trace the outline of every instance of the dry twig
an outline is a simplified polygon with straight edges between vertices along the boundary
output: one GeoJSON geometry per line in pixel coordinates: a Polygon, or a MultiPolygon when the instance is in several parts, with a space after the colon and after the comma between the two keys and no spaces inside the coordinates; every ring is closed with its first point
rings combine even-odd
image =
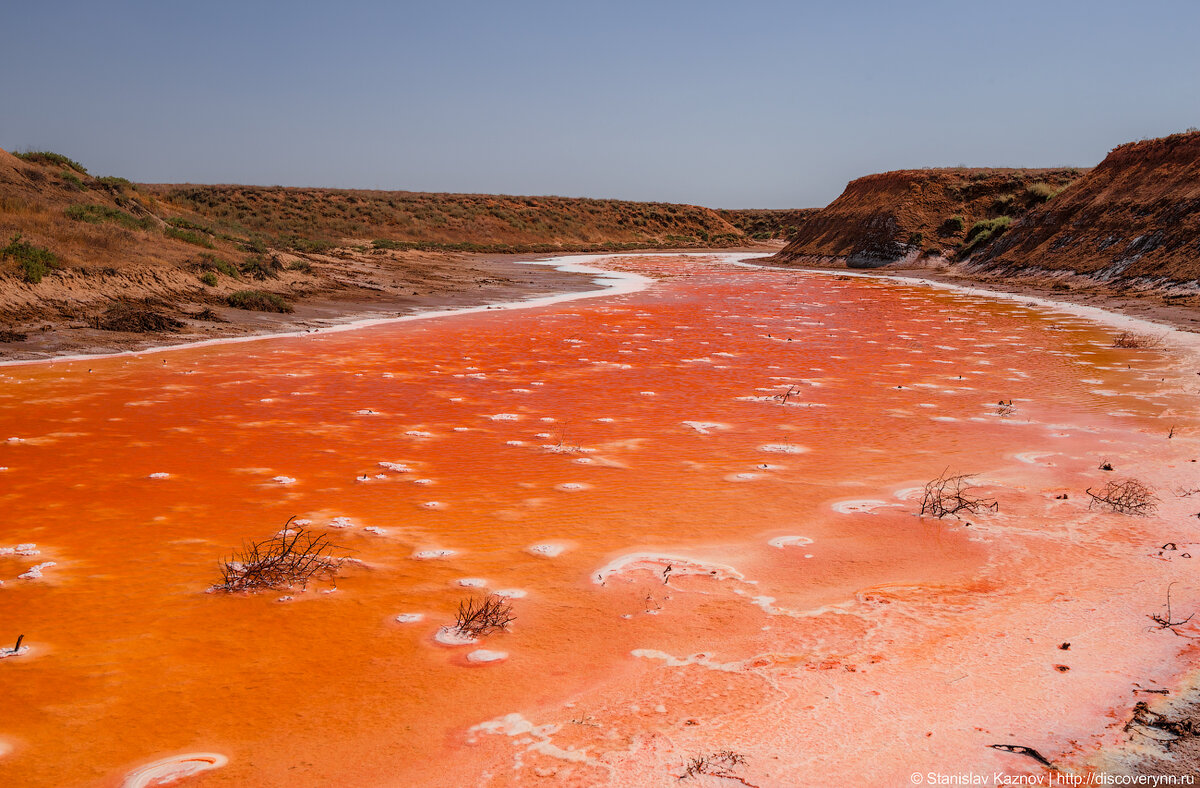
{"type": "Polygon", "coordinates": [[[946,470],[940,475],[926,484],[920,512],[921,516],[928,515],[940,518],[949,515],[957,517],[959,512],[976,513],[983,510],[998,511],[998,502],[993,499],[989,499],[971,494],[973,474],[965,474],[948,476],[946,470]]]}
{"type": "Polygon", "coordinates": [[[246,542],[240,552],[236,552],[221,563],[222,582],[213,585],[214,590],[226,592],[251,592],[297,588],[304,589],[311,580],[333,579],[346,559],[337,546],[330,543],[326,533],[314,533],[301,526],[292,527],[293,518],[289,518],[283,530],[272,538],[259,542],[246,542]]]}
{"type": "Polygon", "coordinates": [[[1092,500],[1088,506],[1093,507],[1098,504],[1109,508],[1116,513],[1146,516],[1153,514],[1157,509],[1158,500],[1152,488],[1135,479],[1127,479],[1120,481],[1109,481],[1098,493],[1089,488],[1085,491],[1092,500]]]}
{"type": "Polygon", "coordinates": [[[474,638],[496,631],[503,631],[515,619],[509,602],[495,593],[484,597],[472,597],[460,601],[456,618],[456,630],[463,635],[474,638]]]}

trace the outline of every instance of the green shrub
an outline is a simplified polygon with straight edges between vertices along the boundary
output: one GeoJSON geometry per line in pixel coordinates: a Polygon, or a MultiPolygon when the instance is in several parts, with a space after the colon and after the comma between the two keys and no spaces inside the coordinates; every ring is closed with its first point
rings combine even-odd
{"type": "Polygon", "coordinates": [[[264,280],[270,278],[277,278],[279,265],[277,261],[273,259],[269,260],[261,255],[255,255],[248,258],[241,266],[241,273],[252,278],[259,280],[264,280]]]}
{"type": "Polygon", "coordinates": [[[976,222],[968,232],[966,238],[967,243],[962,247],[959,253],[961,257],[965,256],[980,247],[1004,233],[1013,221],[1011,217],[1001,216],[993,219],[976,222]]]}
{"type": "Polygon", "coordinates": [[[264,254],[267,250],[265,242],[259,238],[254,238],[243,241],[242,246],[243,251],[254,254],[264,254]]]}
{"type": "Polygon", "coordinates": [[[165,220],[168,225],[183,230],[189,230],[198,231],[210,235],[215,235],[214,230],[209,226],[180,217],[172,217],[165,220]]]}
{"type": "Polygon", "coordinates": [[[304,253],[322,253],[328,250],[334,246],[332,242],[316,239],[311,239],[292,235],[280,237],[279,242],[282,247],[294,251],[304,253]]]}
{"type": "Polygon", "coordinates": [[[58,258],[46,248],[35,246],[28,242],[23,240],[21,233],[16,233],[12,238],[7,246],[0,250],[0,258],[12,258],[19,264],[22,269],[25,281],[34,284],[40,283],[43,277],[58,266],[58,258]]]}
{"type": "Polygon", "coordinates": [[[95,179],[98,183],[115,191],[123,191],[126,189],[134,189],[135,187],[133,183],[127,179],[115,176],[104,176],[95,179]]]}
{"type": "Polygon", "coordinates": [[[240,273],[237,268],[233,264],[210,253],[205,253],[200,255],[200,267],[215,271],[232,278],[240,278],[240,273]]]}
{"type": "Polygon", "coordinates": [[[908,237],[907,245],[912,246],[920,246],[923,241],[923,232],[914,232],[908,237]]]}
{"type": "Polygon", "coordinates": [[[287,266],[289,270],[298,271],[305,274],[311,274],[311,264],[307,261],[301,260],[297,260],[292,262],[287,266]]]}
{"type": "Polygon", "coordinates": [[[215,248],[211,238],[207,236],[191,230],[186,230],[169,226],[164,230],[164,234],[168,237],[177,239],[191,244],[208,248],[215,248]]]}
{"type": "Polygon", "coordinates": [[[1040,204],[1048,201],[1058,194],[1060,190],[1045,182],[1036,182],[1026,186],[1025,192],[1029,200],[1032,204],[1040,204]]]}
{"type": "Polygon", "coordinates": [[[84,182],[74,173],[66,170],[63,170],[60,174],[67,186],[77,191],[82,191],[86,189],[84,182]]]}
{"type": "Polygon", "coordinates": [[[153,220],[149,218],[138,218],[118,209],[109,206],[90,204],[74,204],[65,209],[64,213],[68,218],[89,223],[96,224],[111,222],[130,229],[150,230],[155,226],[153,220]]]}
{"type": "Polygon", "coordinates": [[[34,151],[14,154],[21,159],[33,163],[55,165],[72,169],[81,174],[87,174],[87,169],[77,162],[63,155],[48,151],[34,151]]]}
{"type": "Polygon", "coordinates": [[[232,294],[226,299],[229,306],[240,309],[257,311],[281,313],[290,313],[294,311],[293,306],[277,294],[254,290],[242,290],[232,294]]]}
{"type": "Polygon", "coordinates": [[[946,219],[938,230],[944,235],[953,235],[962,231],[965,225],[964,218],[960,215],[956,215],[946,219]]]}
{"type": "Polygon", "coordinates": [[[208,271],[199,276],[200,281],[209,286],[214,287],[218,284],[218,280],[216,274],[210,271],[208,271]]]}

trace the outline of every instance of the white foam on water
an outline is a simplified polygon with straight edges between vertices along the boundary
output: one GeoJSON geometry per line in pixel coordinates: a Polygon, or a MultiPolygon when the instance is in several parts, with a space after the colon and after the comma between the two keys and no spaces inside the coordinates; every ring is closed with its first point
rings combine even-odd
{"type": "Polygon", "coordinates": [[[327,524],[329,527],[342,529],[353,527],[354,524],[350,517],[340,516],[329,519],[327,524]]]}
{"type": "Polygon", "coordinates": [[[395,617],[395,621],[399,623],[417,623],[423,621],[425,617],[424,614],[418,613],[403,613],[405,614],[400,614],[395,617]]]}
{"type": "Polygon", "coordinates": [[[838,513],[847,514],[864,513],[869,514],[873,514],[876,509],[888,507],[894,507],[900,505],[893,502],[868,499],[861,500],[850,500],[837,502],[832,505],[832,509],[838,513]]]}
{"type": "Polygon", "coordinates": [[[580,491],[590,489],[591,485],[585,483],[569,482],[556,485],[555,488],[561,491],[580,491]]]}
{"type": "Polygon", "coordinates": [[[228,758],[222,754],[210,753],[190,753],[161,759],[145,765],[129,773],[122,784],[122,788],[147,788],[169,784],[202,772],[222,767],[228,763],[228,758]]]}
{"type": "Polygon", "coordinates": [[[451,557],[457,554],[457,551],[450,549],[429,549],[415,552],[410,557],[416,560],[437,560],[451,557]]]}
{"type": "Polygon", "coordinates": [[[387,532],[386,529],[374,526],[366,526],[363,530],[367,532],[379,535],[386,535],[387,532]]]}
{"type": "Polygon", "coordinates": [[[440,644],[453,647],[469,645],[476,643],[477,639],[460,631],[456,626],[452,626],[446,625],[439,628],[435,634],[433,639],[440,644]]]}
{"type": "Polygon", "coordinates": [[[769,545],[780,549],[791,546],[805,546],[813,543],[813,539],[804,536],[794,535],[788,535],[771,538],[768,542],[769,545]]]}
{"type": "Polygon", "coordinates": [[[683,421],[682,424],[691,428],[700,434],[707,435],[717,430],[726,430],[730,429],[730,425],[718,422],[690,421],[683,421]]]}
{"type": "Polygon", "coordinates": [[[801,454],[809,451],[808,447],[787,443],[781,444],[768,444],[757,447],[760,451],[772,453],[793,454],[801,454]]]}
{"type": "Polygon", "coordinates": [[[503,413],[496,414],[490,415],[487,418],[494,421],[517,421],[521,418],[519,414],[503,413]]]}
{"type": "Polygon", "coordinates": [[[408,473],[413,472],[411,468],[403,463],[381,461],[376,464],[384,469],[398,473],[408,473]]]}
{"type": "Polygon", "coordinates": [[[750,472],[741,472],[725,475],[724,480],[732,482],[743,482],[754,481],[763,478],[761,474],[750,472]]]}
{"type": "Polygon", "coordinates": [[[171,474],[166,472],[156,472],[148,475],[148,478],[153,479],[165,479],[170,478],[171,474]]]}
{"type": "Polygon", "coordinates": [[[469,577],[470,578],[461,578],[456,581],[456,584],[461,587],[470,588],[480,588],[488,586],[486,579],[469,577]]]}
{"type": "Polygon", "coordinates": [[[27,580],[40,579],[43,577],[42,570],[55,566],[57,565],[55,561],[41,563],[29,568],[26,572],[18,575],[18,579],[29,579],[27,580]]]}
{"type": "Polygon", "coordinates": [[[474,663],[491,663],[505,660],[508,656],[507,652],[483,649],[477,649],[467,654],[467,660],[474,663]]]}
{"type": "Polygon", "coordinates": [[[428,501],[418,504],[423,508],[431,510],[441,510],[446,508],[446,504],[438,501],[428,501]]]}
{"type": "Polygon", "coordinates": [[[743,575],[731,566],[675,555],[641,552],[624,555],[614,559],[591,575],[593,583],[602,585],[610,577],[628,572],[643,570],[661,576],[670,567],[669,576],[692,575],[710,576],[720,580],[729,579],[744,580],[743,575]]]}
{"type": "Polygon", "coordinates": [[[297,479],[293,477],[290,477],[283,475],[273,477],[271,481],[284,485],[288,485],[296,483],[297,479]]]}
{"type": "Polygon", "coordinates": [[[529,546],[525,551],[535,556],[552,558],[562,554],[566,548],[565,545],[557,543],[540,543],[529,546]]]}
{"type": "Polygon", "coordinates": [[[631,655],[638,658],[660,660],[668,667],[684,667],[694,665],[713,670],[725,672],[742,672],[745,668],[745,663],[739,661],[726,663],[713,662],[709,655],[703,653],[697,654],[681,659],[655,649],[635,649],[631,651],[631,655]]]}

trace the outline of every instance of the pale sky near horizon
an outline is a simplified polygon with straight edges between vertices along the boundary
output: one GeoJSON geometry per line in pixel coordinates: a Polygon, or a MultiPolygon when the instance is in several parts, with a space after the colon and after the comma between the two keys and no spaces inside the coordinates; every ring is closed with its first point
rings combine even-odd
{"type": "Polygon", "coordinates": [[[257,2],[42,2],[8,3],[0,17],[0,146],[8,150],[54,150],[78,160],[95,173],[146,182],[233,183],[599,197],[693,203],[716,207],[813,207],[827,204],[855,177],[885,170],[931,166],[1092,166],[1119,143],[1200,127],[1200,3],[1165,0],[1139,2],[829,2],[659,0],[591,2],[257,2]]]}

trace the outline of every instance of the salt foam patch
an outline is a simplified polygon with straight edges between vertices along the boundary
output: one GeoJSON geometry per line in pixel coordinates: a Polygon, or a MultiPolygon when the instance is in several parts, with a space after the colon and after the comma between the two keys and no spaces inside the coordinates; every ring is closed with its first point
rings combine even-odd
{"type": "Polygon", "coordinates": [[[875,510],[880,508],[898,506],[896,503],[884,501],[867,499],[855,500],[841,501],[833,504],[832,509],[838,513],[847,514],[864,513],[869,514],[873,514],[875,510]]]}
{"type": "Polygon", "coordinates": [[[543,557],[555,557],[561,554],[566,548],[564,545],[555,543],[540,543],[527,547],[526,551],[533,555],[543,557]]]}
{"type": "Polygon", "coordinates": [[[228,763],[228,757],[214,753],[190,753],[190,754],[174,756],[155,761],[130,772],[122,784],[122,788],[147,788],[171,783],[202,772],[222,767],[228,763]]]}
{"type": "Polygon", "coordinates": [[[418,613],[404,613],[396,616],[395,619],[398,623],[416,623],[424,620],[424,614],[418,613]]]}
{"type": "Polygon", "coordinates": [[[505,660],[508,656],[507,652],[483,649],[477,649],[467,654],[467,660],[474,663],[490,663],[505,660]]]}
{"type": "Polygon", "coordinates": [[[646,553],[633,553],[616,558],[593,574],[593,583],[602,584],[611,576],[639,570],[644,570],[661,575],[670,567],[670,575],[704,575],[724,579],[744,580],[743,576],[735,569],[727,565],[673,555],[646,553]]]}
{"type": "Polygon", "coordinates": [[[804,536],[794,535],[787,535],[773,538],[768,541],[769,545],[780,549],[791,546],[802,546],[814,543],[813,539],[804,536]]]}
{"type": "Polygon", "coordinates": [[[478,642],[475,638],[463,632],[456,627],[456,626],[441,626],[434,636],[434,640],[440,644],[448,646],[457,646],[470,645],[478,642]]]}
{"type": "Polygon", "coordinates": [[[767,444],[758,447],[760,451],[773,453],[792,454],[801,454],[810,450],[806,447],[788,443],[782,444],[767,444]]]}
{"type": "Polygon", "coordinates": [[[451,557],[457,554],[457,551],[450,549],[430,549],[416,552],[412,554],[411,558],[418,560],[433,560],[451,557]]]}
{"type": "Polygon", "coordinates": [[[717,430],[726,430],[730,428],[728,424],[716,422],[692,421],[683,421],[682,424],[691,428],[700,434],[707,435],[717,430]]]}

